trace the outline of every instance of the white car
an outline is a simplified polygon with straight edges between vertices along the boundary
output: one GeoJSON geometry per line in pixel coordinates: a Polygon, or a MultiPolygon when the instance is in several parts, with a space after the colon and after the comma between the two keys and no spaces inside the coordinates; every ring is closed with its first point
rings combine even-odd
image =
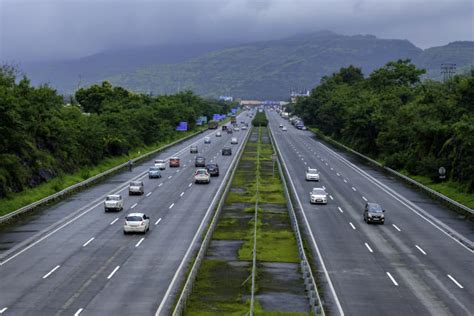
{"type": "Polygon", "coordinates": [[[279,124],[279,127],[282,128],[283,128],[283,124],[279,124]]]}
{"type": "Polygon", "coordinates": [[[207,169],[201,168],[195,171],[194,177],[195,183],[205,183],[209,184],[210,182],[210,175],[207,169]]]}
{"type": "Polygon", "coordinates": [[[110,210],[119,211],[123,210],[123,200],[122,196],[117,194],[118,195],[108,195],[105,200],[104,203],[104,208],[105,212],[109,211],[110,210]]]}
{"type": "Polygon", "coordinates": [[[149,229],[150,225],[150,220],[148,216],[142,213],[129,213],[125,218],[125,220],[123,228],[123,233],[125,234],[130,233],[137,232],[145,234],[149,229]]]}
{"type": "Polygon", "coordinates": [[[282,129],[282,131],[287,131],[287,127],[285,125],[282,129]]]}
{"type": "Polygon", "coordinates": [[[205,145],[206,144],[210,144],[211,142],[211,141],[210,137],[205,137],[204,140],[205,145]]]}
{"type": "Polygon", "coordinates": [[[155,167],[157,167],[161,170],[165,170],[166,168],[166,161],[164,160],[155,160],[155,164],[154,162],[155,167]]]}
{"type": "Polygon", "coordinates": [[[137,180],[135,181],[131,181],[129,185],[129,195],[136,195],[134,194],[143,195],[144,193],[144,185],[143,181],[137,180]]]}
{"type": "Polygon", "coordinates": [[[312,204],[314,203],[327,204],[327,194],[323,188],[313,188],[313,189],[310,193],[310,203],[312,204]]]}
{"type": "Polygon", "coordinates": [[[240,131],[240,129],[237,125],[235,128],[234,126],[234,131],[240,131]]]}
{"type": "Polygon", "coordinates": [[[243,130],[247,130],[248,129],[247,125],[243,125],[241,129],[243,130]]]}
{"type": "Polygon", "coordinates": [[[320,177],[318,172],[317,169],[308,167],[306,171],[306,180],[309,181],[319,181],[320,177]]]}
{"type": "Polygon", "coordinates": [[[221,137],[222,135],[220,131],[216,132],[216,137],[221,137]]]}
{"type": "Polygon", "coordinates": [[[237,138],[233,137],[232,139],[231,137],[231,142],[229,143],[234,144],[238,144],[238,142],[237,138]]]}

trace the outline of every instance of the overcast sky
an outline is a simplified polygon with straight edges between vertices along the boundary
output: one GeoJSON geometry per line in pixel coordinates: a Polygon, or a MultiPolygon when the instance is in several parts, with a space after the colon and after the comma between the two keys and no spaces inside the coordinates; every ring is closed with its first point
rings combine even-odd
{"type": "Polygon", "coordinates": [[[0,0],[0,61],[11,60],[21,61],[45,59],[67,59],[79,57],[110,49],[173,43],[250,41],[280,38],[295,34],[321,30],[329,30],[347,35],[360,34],[372,34],[382,38],[408,39],[420,48],[442,45],[458,40],[474,40],[474,0],[153,0],[0,0]]]}

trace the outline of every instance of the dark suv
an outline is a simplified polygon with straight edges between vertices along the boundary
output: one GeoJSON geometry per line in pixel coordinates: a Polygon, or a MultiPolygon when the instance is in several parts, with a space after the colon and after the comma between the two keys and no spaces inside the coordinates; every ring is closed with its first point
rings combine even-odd
{"type": "Polygon", "coordinates": [[[206,169],[207,169],[211,177],[214,176],[219,176],[219,168],[218,164],[212,163],[213,164],[208,164],[206,165],[206,169]]]}
{"type": "Polygon", "coordinates": [[[198,153],[198,147],[196,146],[190,146],[190,153],[198,153]]]}
{"type": "Polygon", "coordinates": [[[375,203],[370,203],[370,202],[365,205],[364,214],[364,220],[367,224],[372,223],[379,223],[384,224],[385,218],[385,212],[379,204],[375,203]]]}
{"type": "Polygon", "coordinates": [[[229,147],[224,147],[222,150],[222,154],[223,156],[228,155],[232,155],[232,149],[229,147]]]}
{"type": "Polygon", "coordinates": [[[197,156],[195,159],[195,167],[205,167],[205,158],[201,156],[197,156]]]}

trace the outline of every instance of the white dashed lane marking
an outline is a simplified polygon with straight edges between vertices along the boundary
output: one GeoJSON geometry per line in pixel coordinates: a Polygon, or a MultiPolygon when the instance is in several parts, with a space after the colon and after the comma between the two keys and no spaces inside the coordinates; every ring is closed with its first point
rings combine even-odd
{"type": "Polygon", "coordinates": [[[48,278],[48,277],[58,269],[59,269],[60,265],[58,265],[55,267],[41,278],[45,279],[48,278]]]}
{"type": "Polygon", "coordinates": [[[112,225],[116,222],[117,222],[119,218],[117,218],[113,220],[110,224],[111,225],[112,225]]]}
{"type": "Polygon", "coordinates": [[[448,274],[447,275],[449,279],[450,277],[451,281],[453,281],[459,288],[463,289],[463,287],[455,278],[448,274]]]}
{"type": "Polygon", "coordinates": [[[389,272],[386,272],[386,273],[392,282],[395,286],[398,286],[398,283],[396,281],[389,272]]]}
{"type": "Polygon", "coordinates": [[[426,253],[420,246],[416,245],[414,246],[424,255],[426,255],[426,253]]]}
{"type": "Polygon", "coordinates": [[[90,238],[87,242],[83,244],[83,247],[85,247],[95,239],[93,236],[92,238],[90,238]]]}

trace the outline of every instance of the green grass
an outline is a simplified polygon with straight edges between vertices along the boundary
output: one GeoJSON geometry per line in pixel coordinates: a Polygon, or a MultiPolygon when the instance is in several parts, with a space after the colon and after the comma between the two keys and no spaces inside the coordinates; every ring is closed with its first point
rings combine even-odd
{"type": "MultiPolygon", "coordinates": [[[[197,131],[189,131],[176,134],[175,137],[166,142],[162,142],[154,145],[134,149],[133,151],[130,151],[128,156],[123,156],[107,158],[102,161],[96,166],[88,166],[83,168],[72,174],[62,174],[52,179],[33,188],[27,189],[17,193],[12,193],[6,198],[0,200],[0,215],[5,215],[18,209],[58,192],[66,188],[110,169],[126,162],[130,159],[132,159],[162,147],[172,142],[196,132],[197,131]]],[[[200,127],[198,130],[206,129],[206,127],[200,127]]]]}

